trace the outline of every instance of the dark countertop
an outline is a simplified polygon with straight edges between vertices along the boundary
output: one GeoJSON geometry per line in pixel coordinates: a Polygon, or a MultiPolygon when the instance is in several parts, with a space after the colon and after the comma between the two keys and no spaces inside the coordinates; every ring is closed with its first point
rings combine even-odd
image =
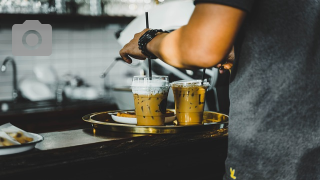
{"type": "Polygon", "coordinates": [[[118,133],[90,128],[41,133],[45,140],[36,145],[35,149],[23,153],[0,156],[0,178],[15,179],[22,177],[36,179],[82,179],[86,178],[95,179],[173,179],[194,179],[198,180],[205,179],[221,179],[224,172],[224,163],[227,152],[227,131],[212,131],[157,135],[118,133]]]}
{"type": "Polygon", "coordinates": [[[50,101],[28,102],[15,103],[9,102],[0,102],[1,107],[0,114],[0,125],[9,122],[14,125],[26,131],[37,133],[49,132],[61,130],[66,130],[72,128],[87,128],[91,126],[87,123],[82,122],[82,116],[94,112],[108,111],[113,110],[119,109],[113,99],[107,98],[109,99],[87,100],[71,100],[65,101],[59,104],[52,100],[50,101]],[[5,111],[2,110],[4,106],[9,108],[5,111]]]}
{"type": "Polygon", "coordinates": [[[116,104],[113,98],[102,98],[101,99],[93,100],[67,100],[59,103],[54,100],[38,101],[32,102],[34,101],[28,101],[15,103],[6,101],[0,102],[1,107],[0,112],[0,117],[4,117],[24,115],[32,114],[45,113],[51,112],[64,111],[77,108],[88,108],[92,106],[106,106],[114,105],[116,104]],[[3,110],[3,106],[7,106],[8,108],[7,110],[3,110]]]}

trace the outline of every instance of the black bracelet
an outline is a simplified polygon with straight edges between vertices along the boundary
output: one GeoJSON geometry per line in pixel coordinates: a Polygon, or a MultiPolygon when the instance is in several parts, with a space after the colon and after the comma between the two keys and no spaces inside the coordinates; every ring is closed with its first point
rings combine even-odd
{"type": "Polygon", "coordinates": [[[164,31],[160,29],[151,29],[147,31],[139,38],[138,44],[139,48],[144,55],[151,59],[157,59],[157,57],[153,54],[147,50],[147,44],[157,35],[158,35],[159,32],[163,32],[167,33],[167,31],[164,31]]]}

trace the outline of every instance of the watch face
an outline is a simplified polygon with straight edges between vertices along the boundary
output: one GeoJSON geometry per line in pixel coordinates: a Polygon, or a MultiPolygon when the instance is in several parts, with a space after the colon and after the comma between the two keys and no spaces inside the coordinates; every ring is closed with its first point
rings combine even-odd
{"type": "Polygon", "coordinates": [[[145,39],[151,41],[153,38],[151,34],[145,34],[144,40],[145,39]]]}
{"type": "Polygon", "coordinates": [[[158,32],[164,32],[161,30],[156,30],[153,29],[149,30],[140,37],[138,43],[139,48],[143,54],[152,59],[158,58],[156,56],[149,52],[148,51],[146,47],[147,44],[156,36],[158,32]]]}
{"type": "Polygon", "coordinates": [[[150,33],[149,35],[149,31],[146,32],[146,33],[141,36],[138,43],[139,47],[139,49],[144,49],[144,46],[153,39],[154,35],[153,37],[150,33]]]}
{"type": "Polygon", "coordinates": [[[142,40],[146,41],[146,40],[150,38],[150,35],[149,34],[145,34],[142,36],[142,40]]]}

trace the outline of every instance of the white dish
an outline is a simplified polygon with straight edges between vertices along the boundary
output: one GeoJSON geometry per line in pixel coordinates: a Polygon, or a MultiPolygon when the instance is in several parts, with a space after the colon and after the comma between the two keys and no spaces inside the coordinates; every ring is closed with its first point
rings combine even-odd
{"type": "Polygon", "coordinates": [[[20,84],[20,88],[23,95],[25,97],[32,101],[39,101],[43,100],[54,99],[54,94],[47,85],[35,79],[31,78],[25,78],[27,79],[23,79],[20,84]]]}
{"type": "Polygon", "coordinates": [[[36,65],[33,70],[38,80],[46,84],[53,84],[57,82],[58,78],[57,72],[55,70],[51,65],[36,65]]]}
{"type": "Polygon", "coordinates": [[[6,146],[1,146],[0,149],[0,155],[6,155],[19,153],[27,151],[33,149],[37,143],[42,142],[44,138],[40,135],[33,133],[29,133],[33,138],[34,140],[31,142],[18,145],[6,146]]]}
{"type": "MultiPolygon", "coordinates": [[[[111,114],[113,120],[119,123],[132,124],[137,124],[137,120],[136,118],[120,117],[115,115],[117,114],[111,114]]],[[[175,120],[175,116],[170,116],[165,118],[165,123],[167,123],[171,122],[175,120]]]]}

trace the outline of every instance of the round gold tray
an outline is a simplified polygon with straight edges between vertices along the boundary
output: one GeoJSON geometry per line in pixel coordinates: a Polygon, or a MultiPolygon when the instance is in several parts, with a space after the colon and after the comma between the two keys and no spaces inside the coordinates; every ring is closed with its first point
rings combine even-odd
{"type": "MultiPolygon", "coordinates": [[[[219,113],[210,111],[204,111],[203,120],[203,125],[182,126],[176,125],[176,120],[171,123],[168,123],[163,126],[139,126],[131,124],[125,124],[116,122],[112,119],[111,114],[120,111],[125,111],[123,110],[114,110],[112,111],[98,112],[89,114],[82,117],[84,121],[91,123],[93,128],[98,129],[117,132],[135,133],[154,134],[172,134],[184,132],[206,131],[222,129],[223,128],[227,128],[228,122],[228,116],[224,114],[219,113]]],[[[133,111],[131,110],[124,110],[127,111],[133,111]]]]}

